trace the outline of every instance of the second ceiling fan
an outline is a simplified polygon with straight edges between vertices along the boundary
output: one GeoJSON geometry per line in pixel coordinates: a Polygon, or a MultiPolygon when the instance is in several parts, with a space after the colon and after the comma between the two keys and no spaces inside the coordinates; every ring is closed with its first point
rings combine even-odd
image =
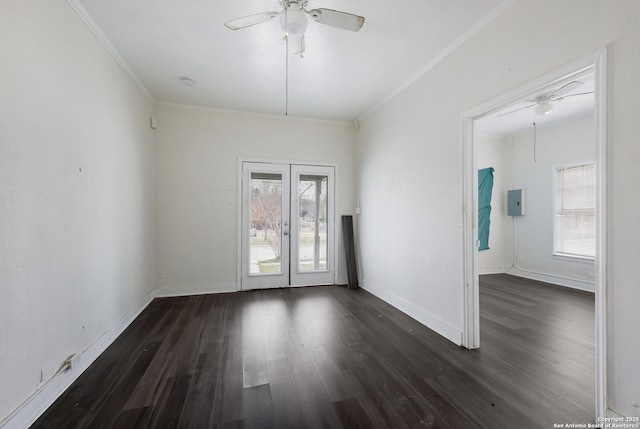
{"type": "Polygon", "coordinates": [[[577,93],[572,93],[585,83],[581,81],[575,80],[567,83],[549,92],[544,93],[537,96],[533,99],[527,101],[532,104],[509,111],[498,115],[499,116],[505,116],[523,110],[533,108],[535,115],[544,116],[552,112],[555,103],[572,97],[583,96],[593,94],[593,91],[577,93]]]}

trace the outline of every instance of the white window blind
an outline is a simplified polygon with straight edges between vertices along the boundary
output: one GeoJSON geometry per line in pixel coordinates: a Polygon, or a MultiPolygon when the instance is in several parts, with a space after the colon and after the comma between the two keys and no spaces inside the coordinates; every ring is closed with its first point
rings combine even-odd
{"type": "Polygon", "coordinates": [[[554,231],[554,254],[570,256],[595,258],[595,167],[593,163],[579,165],[560,167],[556,168],[556,197],[554,231]]]}

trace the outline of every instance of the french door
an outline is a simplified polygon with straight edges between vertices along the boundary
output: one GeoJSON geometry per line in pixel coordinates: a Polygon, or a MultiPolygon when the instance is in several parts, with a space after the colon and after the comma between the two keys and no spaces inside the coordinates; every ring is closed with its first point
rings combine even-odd
{"type": "Polygon", "coordinates": [[[242,246],[241,277],[243,290],[310,285],[333,284],[335,280],[334,265],[335,238],[334,233],[334,168],[327,166],[242,162],[242,246]]]}

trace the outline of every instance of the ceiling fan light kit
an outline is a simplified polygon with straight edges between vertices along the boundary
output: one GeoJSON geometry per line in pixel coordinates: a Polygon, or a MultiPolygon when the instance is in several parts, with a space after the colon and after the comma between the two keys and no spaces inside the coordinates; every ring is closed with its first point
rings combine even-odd
{"type": "Polygon", "coordinates": [[[285,13],[280,14],[280,18],[282,29],[285,35],[302,36],[306,32],[307,26],[307,18],[301,7],[290,7],[285,10],[285,13]]]}
{"type": "Polygon", "coordinates": [[[534,113],[539,116],[544,116],[552,112],[553,108],[553,106],[549,100],[539,102],[534,109],[534,113]]]}

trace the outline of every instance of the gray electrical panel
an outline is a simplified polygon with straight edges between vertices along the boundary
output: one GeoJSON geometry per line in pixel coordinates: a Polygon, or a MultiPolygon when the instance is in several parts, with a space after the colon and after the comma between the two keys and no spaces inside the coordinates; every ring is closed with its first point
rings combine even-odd
{"type": "Polygon", "coordinates": [[[524,193],[522,189],[517,189],[515,190],[508,190],[507,195],[507,214],[510,216],[520,216],[524,215],[524,193]]]}

